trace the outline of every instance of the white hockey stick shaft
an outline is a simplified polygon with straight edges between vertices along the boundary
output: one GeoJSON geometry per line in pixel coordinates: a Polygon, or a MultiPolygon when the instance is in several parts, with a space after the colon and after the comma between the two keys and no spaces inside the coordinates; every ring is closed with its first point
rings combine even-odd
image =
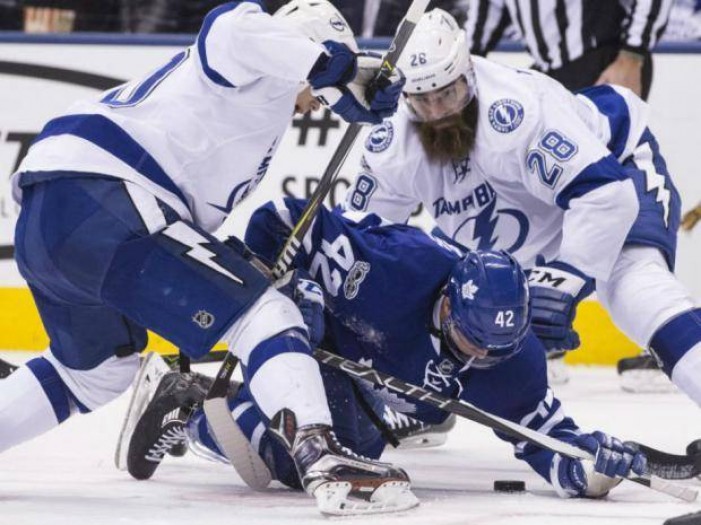
{"type": "MultiPolygon", "coordinates": [[[[269,484],[271,477],[269,470],[247,439],[229,411],[226,396],[228,385],[238,361],[230,351],[226,356],[218,374],[207,395],[204,405],[204,410],[214,437],[227,458],[246,484],[257,490],[262,490],[269,484]]],[[[361,124],[353,123],[348,128],[321,179],[279,255],[271,275],[276,279],[282,277],[290,267],[306,234],[311,226],[319,208],[331,188],[361,129],[361,124]]],[[[389,47],[376,80],[383,78],[390,79],[398,60],[417,24],[427,7],[430,0],[413,0],[406,15],[389,47]]]]}

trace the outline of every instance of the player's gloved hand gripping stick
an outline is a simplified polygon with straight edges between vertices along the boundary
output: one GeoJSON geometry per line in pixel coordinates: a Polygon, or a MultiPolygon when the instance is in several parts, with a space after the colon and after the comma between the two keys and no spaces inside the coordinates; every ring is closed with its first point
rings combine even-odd
{"type": "MultiPolygon", "coordinates": [[[[233,418],[227,404],[226,394],[230,380],[238,361],[232,352],[227,352],[223,363],[204,401],[204,410],[210,427],[221,449],[246,484],[257,490],[265,489],[271,480],[271,474],[263,461],[247,440],[233,418]]],[[[299,250],[303,239],[309,229],[318,210],[333,184],[361,129],[361,124],[351,123],[347,129],[316,188],[282,250],[272,271],[272,277],[277,280],[286,273],[299,250]]],[[[375,80],[368,87],[367,100],[374,101],[377,87],[391,77],[395,70],[395,66],[413,31],[428,6],[429,0],[413,0],[390,46],[375,80]]]]}

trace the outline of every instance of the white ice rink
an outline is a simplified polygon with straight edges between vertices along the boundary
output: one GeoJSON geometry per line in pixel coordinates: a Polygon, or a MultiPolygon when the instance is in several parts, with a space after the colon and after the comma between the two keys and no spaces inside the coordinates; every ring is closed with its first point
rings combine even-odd
{"type": "MultiPolygon", "coordinates": [[[[167,458],[151,480],[139,483],[114,467],[113,454],[119,428],[130,393],[92,415],[75,417],[54,432],[0,455],[0,525],[302,525],[329,522],[317,512],[314,501],[303,494],[289,491],[278,485],[262,494],[250,491],[229,466],[208,463],[189,455],[182,459],[167,458]]],[[[343,523],[402,525],[660,525],[669,517],[701,510],[701,503],[684,503],[625,481],[604,500],[562,500],[524,464],[512,458],[511,447],[497,439],[490,431],[462,419],[443,448],[418,451],[392,451],[383,456],[408,470],[422,506],[411,511],[393,515],[332,519],[343,523]],[[492,492],[494,479],[520,479],[527,483],[527,494],[509,494],[492,492]]],[[[701,410],[681,394],[628,395],[620,390],[613,368],[574,368],[571,383],[556,390],[566,410],[584,429],[602,429],[626,439],[634,439],[670,452],[682,453],[687,443],[701,437],[701,410]]],[[[8,353],[0,356],[17,360],[17,354],[8,353]]],[[[201,370],[213,370],[211,364],[201,370]]]]}

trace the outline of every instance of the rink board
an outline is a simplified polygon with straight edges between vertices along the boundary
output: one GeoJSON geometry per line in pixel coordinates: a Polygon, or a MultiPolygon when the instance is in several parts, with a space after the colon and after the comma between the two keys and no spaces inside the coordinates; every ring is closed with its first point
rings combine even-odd
{"type": "MultiPolygon", "coordinates": [[[[44,349],[47,340],[29,293],[12,260],[12,240],[18,209],[12,200],[8,179],[34,136],[48,119],[60,114],[75,100],[99,96],[101,91],[124,80],[144,75],[167,60],[189,41],[188,37],[139,37],[119,35],[105,36],[34,36],[0,33],[0,100],[4,101],[0,121],[0,173],[4,173],[0,190],[0,348],[27,350],[44,349]]],[[[652,124],[687,209],[701,199],[701,177],[697,176],[696,144],[701,113],[696,94],[701,83],[701,46],[677,46],[656,56],[654,85],[651,98],[652,124]]],[[[329,113],[320,111],[305,119],[299,117],[294,120],[264,180],[250,198],[238,206],[219,233],[241,235],[251,211],[266,201],[281,196],[308,197],[316,186],[345,129],[345,124],[329,113]]],[[[572,363],[613,364],[621,357],[637,354],[635,346],[613,326],[607,315],[596,301],[586,301],[580,308],[576,325],[582,337],[582,349],[567,356],[572,363]]],[[[701,276],[697,269],[701,261],[701,251],[692,249],[701,239],[701,227],[692,234],[680,234],[677,273],[696,297],[701,296],[701,276]]],[[[331,207],[339,202],[356,172],[364,139],[364,133],[343,167],[326,203],[331,207]]],[[[494,53],[492,58],[514,65],[527,65],[529,59],[523,52],[494,53]]],[[[429,214],[418,212],[411,222],[423,227],[431,227],[429,214]]],[[[152,347],[167,351],[168,345],[155,335],[151,340],[152,347]]],[[[379,42],[369,42],[368,47],[377,47],[379,42]]]]}

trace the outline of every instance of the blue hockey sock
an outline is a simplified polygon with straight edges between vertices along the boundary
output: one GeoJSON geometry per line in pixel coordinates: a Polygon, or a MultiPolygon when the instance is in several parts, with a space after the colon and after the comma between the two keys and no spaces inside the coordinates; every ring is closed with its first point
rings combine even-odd
{"type": "Polygon", "coordinates": [[[697,308],[678,315],[669,321],[656,331],[649,344],[650,349],[661,361],[664,372],[671,377],[672,372],[679,361],[688,351],[701,341],[701,308],[697,308]]]}

